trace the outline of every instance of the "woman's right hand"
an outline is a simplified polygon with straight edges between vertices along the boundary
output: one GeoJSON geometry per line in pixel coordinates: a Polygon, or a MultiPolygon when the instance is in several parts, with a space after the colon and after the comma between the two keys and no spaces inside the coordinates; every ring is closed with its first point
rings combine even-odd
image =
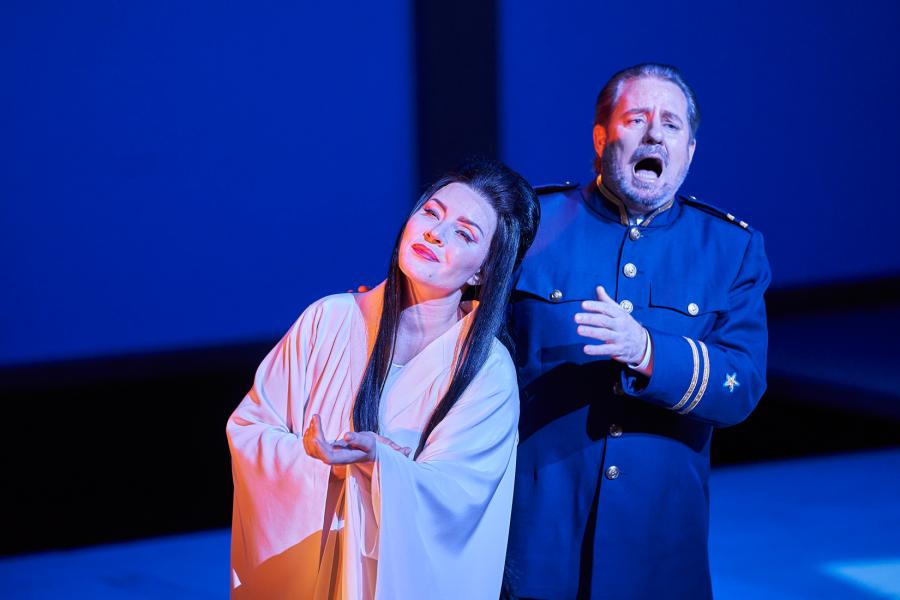
{"type": "Polygon", "coordinates": [[[314,414],[309,425],[303,436],[304,448],[308,455],[330,465],[341,465],[374,461],[376,457],[376,448],[379,441],[397,451],[409,456],[412,448],[406,447],[401,447],[389,439],[372,432],[348,432],[333,443],[327,441],[322,430],[320,417],[314,414]]]}

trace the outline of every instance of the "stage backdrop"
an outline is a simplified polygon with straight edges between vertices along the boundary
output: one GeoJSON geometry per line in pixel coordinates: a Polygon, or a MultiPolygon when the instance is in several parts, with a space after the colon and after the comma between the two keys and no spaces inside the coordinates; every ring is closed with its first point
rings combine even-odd
{"type": "Polygon", "coordinates": [[[378,280],[385,274],[389,250],[415,189],[412,32],[410,3],[403,0],[347,5],[326,3],[154,2],[52,2],[16,0],[0,6],[0,132],[0,282],[0,365],[213,345],[278,337],[313,298],[378,280]]]}
{"type": "Polygon", "coordinates": [[[900,102],[900,59],[896,37],[900,27],[900,2],[889,0],[838,2],[760,0],[753,3],[578,0],[561,4],[545,0],[500,0],[500,137],[503,156],[536,183],[591,180],[593,153],[591,135],[594,101],[601,85],[617,70],[644,61],[676,64],[699,95],[702,117],[694,163],[683,190],[738,216],[764,233],[773,270],[773,288],[900,274],[900,245],[892,229],[900,219],[900,192],[895,176],[900,159],[900,120],[895,116],[900,102]]]}

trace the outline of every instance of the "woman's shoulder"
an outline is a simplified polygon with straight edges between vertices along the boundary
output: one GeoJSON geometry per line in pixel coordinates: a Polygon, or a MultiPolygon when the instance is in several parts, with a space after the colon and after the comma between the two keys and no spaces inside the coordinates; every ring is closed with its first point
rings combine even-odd
{"type": "Polygon", "coordinates": [[[295,322],[293,329],[297,330],[306,328],[319,329],[321,326],[343,322],[353,318],[360,313],[352,293],[340,293],[323,297],[313,302],[305,308],[295,322]]]}
{"type": "Polygon", "coordinates": [[[501,341],[495,338],[488,355],[476,378],[477,385],[492,393],[513,392],[518,392],[518,383],[515,365],[508,349],[501,341]]]}
{"type": "Polygon", "coordinates": [[[338,293],[322,297],[309,306],[316,307],[320,310],[335,314],[350,313],[354,310],[356,310],[357,304],[353,293],[338,293]]]}
{"type": "Polygon", "coordinates": [[[487,362],[491,364],[494,369],[499,369],[506,373],[511,375],[515,380],[516,374],[515,365],[509,350],[506,345],[501,342],[498,338],[494,338],[489,356],[487,362]]]}
{"type": "Polygon", "coordinates": [[[481,368],[453,409],[456,414],[471,413],[482,415],[504,415],[513,423],[518,419],[519,407],[519,392],[515,366],[507,347],[500,340],[494,339],[489,353],[481,368]]]}

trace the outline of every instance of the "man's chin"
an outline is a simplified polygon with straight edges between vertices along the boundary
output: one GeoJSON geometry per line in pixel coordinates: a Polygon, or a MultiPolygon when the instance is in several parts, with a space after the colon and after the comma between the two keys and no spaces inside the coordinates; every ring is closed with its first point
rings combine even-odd
{"type": "Polygon", "coordinates": [[[644,186],[631,185],[625,190],[625,195],[630,202],[645,209],[650,210],[656,208],[664,203],[668,195],[667,191],[664,186],[654,185],[644,186]]]}

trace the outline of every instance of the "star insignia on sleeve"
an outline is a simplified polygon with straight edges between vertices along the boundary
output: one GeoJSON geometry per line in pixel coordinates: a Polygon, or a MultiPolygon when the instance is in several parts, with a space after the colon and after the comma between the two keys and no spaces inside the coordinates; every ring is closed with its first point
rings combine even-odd
{"type": "Polygon", "coordinates": [[[729,391],[733,393],[735,387],[739,387],[740,383],[737,380],[737,373],[731,374],[726,374],[726,378],[724,384],[723,382],[723,387],[727,387],[729,391]]]}

